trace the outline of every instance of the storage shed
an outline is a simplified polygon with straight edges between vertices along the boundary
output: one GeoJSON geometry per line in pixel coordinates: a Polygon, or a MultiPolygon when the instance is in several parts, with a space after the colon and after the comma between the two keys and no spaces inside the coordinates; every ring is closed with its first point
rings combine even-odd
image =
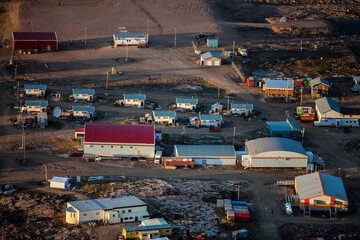
{"type": "Polygon", "coordinates": [[[56,32],[13,32],[12,35],[12,46],[14,50],[40,50],[45,51],[58,50],[58,38],[56,32]]]}
{"type": "Polygon", "coordinates": [[[242,166],[245,168],[279,168],[298,169],[302,169],[307,168],[308,162],[308,156],[300,142],[285,138],[273,137],[267,138],[261,138],[245,142],[245,150],[249,153],[246,155],[242,155],[242,166]]]}
{"type": "Polygon", "coordinates": [[[84,151],[84,155],[92,155],[118,157],[135,157],[154,158],[155,152],[155,129],[153,125],[131,125],[109,124],[95,124],[87,123],[85,126],[84,151]]]}
{"type": "Polygon", "coordinates": [[[55,177],[57,176],[53,177],[50,181],[50,188],[54,188],[65,189],[71,184],[69,182],[70,178],[62,177],[55,177]]]}
{"type": "Polygon", "coordinates": [[[271,96],[277,96],[281,97],[294,96],[294,81],[292,80],[266,80],[264,85],[263,86],[263,91],[267,94],[271,96]]]}
{"type": "Polygon", "coordinates": [[[266,122],[266,132],[267,136],[272,137],[281,137],[293,139],[298,141],[302,139],[302,135],[303,131],[298,124],[294,120],[290,119],[286,119],[286,121],[266,122]]]}
{"type": "Polygon", "coordinates": [[[194,161],[194,165],[206,166],[207,165],[236,165],[236,154],[233,145],[174,145],[175,158],[191,159],[194,161]]]}
{"type": "Polygon", "coordinates": [[[295,191],[296,195],[294,197],[295,203],[302,209],[312,210],[337,211],[348,211],[348,200],[344,186],[341,178],[333,176],[318,172],[308,174],[304,175],[295,177],[295,191]]]}
{"type": "Polygon", "coordinates": [[[207,38],[207,46],[209,47],[213,47],[217,48],[218,46],[219,39],[217,38],[207,38]]]}
{"type": "Polygon", "coordinates": [[[221,64],[221,58],[218,54],[211,52],[206,52],[208,53],[201,54],[200,65],[205,66],[220,66],[221,64]]]}

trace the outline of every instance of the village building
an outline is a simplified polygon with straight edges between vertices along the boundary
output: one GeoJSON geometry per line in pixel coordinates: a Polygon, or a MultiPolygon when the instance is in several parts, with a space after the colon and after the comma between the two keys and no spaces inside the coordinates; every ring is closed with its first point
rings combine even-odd
{"type": "Polygon", "coordinates": [[[148,45],[148,35],[142,34],[113,34],[113,39],[114,47],[123,46],[130,46],[147,47],[148,45]]]}
{"type": "Polygon", "coordinates": [[[73,96],[72,94],[73,99],[78,101],[83,100],[90,102],[92,102],[94,100],[95,94],[95,90],[93,89],[73,89],[73,96]]]}
{"type": "Polygon", "coordinates": [[[295,206],[299,206],[300,209],[304,211],[305,214],[310,215],[310,211],[329,211],[331,216],[332,217],[336,217],[336,211],[348,211],[348,204],[349,204],[345,189],[341,178],[318,172],[312,173],[295,177],[295,195],[293,196],[294,200],[295,206]]]}
{"type": "Polygon", "coordinates": [[[70,178],[62,177],[58,177],[54,176],[53,178],[49,180],[50,184],[50,188],[52,188],[67,189],[71,184],[69,182],[70,178]]]}
{"type": "Polygon", "coordinates": [[[37,126],[41,127],[39,128],[44,128],[48,126],[48,116],[46,112],[38,112],[37,115],[37,126]]]}
{"type": "Polygon", "coordinates": [[[117,102],[119,105],[130,106],[134,107],[143,108],[145,104],[146,99],[146,95],[142,94],[124,94],[124,99],[122,100],[118,100],[117,102]]]}
{"type": "Polygon", "coordinates": [[[219,102],[214,103],[212,106],[211,104],[211,108],[212,114],[219,114],[223,111],[223,107],[225,107],[219,102]]]}
{"type": "Polygon", "coordinates": [[[124,239],[158,239],[161,237],[171,236],[172,234],[172,226],[167,223],[163,218],[156,218],[154,219],[150,219],[141,221],[141,223],[139,226],[131,227],[124,227],[122,236],[123,234],[124,239]]]}
{"type": "Polygon", "coordinates": [[[198,105],[198,99],[196,99],[190,98],[192,99],[184,98],[176,98],[176,108],[178,109],[193,110],[197,109],[198,105]]]}
{"type": "Polygon", "coordinates": [[[155,152],[155,129],[153,125],[132,125],[110,124],[94,124],[89,123],[85,124],[84,155],[97,156],[122,157],[131,157],[154,158],[155,152]]]}
{"type": "Polygon", "coordinates": [[[263,84],[263,89],[264,93],[270,96],[283,97],[294,96],[294,81],[292,80],[266,80],[264,86],[263,84]]]}
{"type": "Polygon", "coordinates": [[[315,108],[317,117],[317,121],[314,121],[314,126],[322,126],[345,127],[360,127],[360,115],[358,110],[354,115],[349,113],[347,114],[343,114],[339,106],[336,101],[328,97],[324,97],[319,99],[315,100],[315,108]]]}
{"type": "Polygon", "coordinates": [[[77,106],[72,106],[72,111],[73,117],[80,118],[85,118],[90,119],[94,117],[95,115],[95,107],[93,106],[85,105],[81,105],[83,106],[75,105],[77,106]]]}
{"type": "Polygon", "coordinates": [[[241,157],[242,166],[245,168],[269,168],[304,169],[308,167],[308,153],[304,149],[300,142],[295,141],[290,139],[277,137],[270,137],[266,138],[261,138],[245,142],[245,150],[241,157]]]}
{"type": "Polygon", "coordinates": [[[46,93],[46,85],[42,84],[25,84],[24,89],[26,97],[27,96],[44,97],[46,93]]]}
{"type": "Polygon", "coordinates": [[[247,117],[253,114],[253,104],[249,104],[235,103],[231,103],[231,108],[230,110],[232,114],[240,115],[246,117],[247,117]]]}
{"type": "Polygon", "coordinates": [[[30,113],[33,112],[47,112],[48,102],[49,101],[25,101],[25,108],[26,112],[30,113]]]}
{"type": "Polygon", "coordinates": [[[194,165],[206,166],[207,165],[236,165],[236,155],[234,147],[231,145],[174,145],[174,151],[175,157],[178,158],[194,161],[194,165]]]}
{"type": "Polygon", "coordinates": [[[218,127],[218,128],[222,126],[223,124],[223,120],[221,115],[202,114],[200,114],[200,115],[199,117],[200,121],[200,125],[206,127],[218,127]]]}
{"type": "Polygon", "coordinates": [[[269,137],[280,137],[293,139],[298,141],[302,139],[303,130],[299,126],[296,121],[290,119],[286,119],[286,121],[276,121],[266,122],[266,135],[269,137]]]}
{"type": "Polygon", "coordinates": [[[156,124],[160,124],[175,125],[175,123],[177,120],[177,116],[175,111],[153,111],[153,116],[155,125],[156,124]]]}
{"type": "Polygon", "coordinates": [[[73,224],[77,225],[93,221],[100,221],[112,224],[126,222],[132,222],[141,221],[145,219],[149,219],[149,215],[146,204],[135,196],[126,196],[124,197],[116,197],[99,199],[87,200],[75,201],[67,203],[66,214],[66,223],[73,224]]]}
{"type": "Polygon", "coordinates": [[[309,84],[311,88],[311,97],[314,98],[320,98],[328,95],[330,87],[330,85],[328,81],[319,77],[316,78],[309,81],[309,84]]]}
{"type": "Polygon", "coordinates": [[[201,53],[200,64],[202,66],[220,66],[221,64],[221,58],[218,54],[211,52],[207,52],[202,54],[201,53]]]}
{"type": "Polygon", "coordinates": [[[12,48],[15,50],[25,50],[36,51],[40,50],[45,51],[58,50],[58,40],[56,32],[12,32],[12,48]]]}

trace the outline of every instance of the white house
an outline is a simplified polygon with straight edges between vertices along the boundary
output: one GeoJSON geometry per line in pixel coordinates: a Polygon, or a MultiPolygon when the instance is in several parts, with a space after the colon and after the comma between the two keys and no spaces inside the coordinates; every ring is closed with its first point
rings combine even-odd
{"type": "Polygon", "coordinates": [[[126,196],[124,197],[118,197],[99,199],[87,200],[75,201],[67,203],[66,214],[66,222],[70,224],[82,224],[87,222],[96,221],[101,221],[106,222],[112,224],[117,223],[128,222],[141,221],[149,218],[149,213],[148,213],[146,204],[135,196],[126,196]]]}
{"type": "Polygon", "coordinates": [[[25,108],[28,113],[35,112],[46,112],[47,110],[48,105],[48,101],[25,101],[25,108]]]}
{"type": "Polygon", "coordinates": [[[62,177],[58,177],[54,176],[50,181],[50,188],[54,188],[65,189],[69,186],[70,186],[69,179],[70,181],[70,178],[62,177]]]}
{"type": "Polygon", "coordinates": [[[219,102],[217,102],[212,105],[211,106],[211,110],[213,114],[218,114],[222,112],[223,111],[223,107],[225,107],[219,102]]]}
{"type": "Polygon", "coordinates": [[[201,166],[210,165],[236,165],[236,153],[232,145],[175,145],[174,148],[175,157],[178,158],[185,159],[189,160],[190,159],[194,161],[194,165],[203,165],[201,166]]]}
{"type": "Polygon", "coordinates": [[[315,108],[317,117],[317,121],[314,122],[314,126],[324,126],[347,127],[359,127],[360,125],[359,120],[360,122],[360,115],[355,115],[345,114],[341,113],[340,107],[338,105],[336,101],[332,99],[327,97],[325,97],[315,100],[315,108]]]}
{"type": "Polygon", "coordinates": [[[233,114],[237,114],[242,115],[246,117],[252,114],[253,112],[253,104],[249,104],[235,103],[231,103],[231,113],[233,114]]]}
{"type": "Polygon", "coordinates": [[[135,157],[154,158],[155,152],[155,129],[153,125],[138,125],[104,124],[92,124],[88,123],[85,125],[84,150],[84,155],[96,156],[125,157],[135,157]]]}
{"type": "Polygon", "coordinates": [[[292,169],[307,168],[308,164],[308,156],[301,143],[291,139],[275,137],[269,137],[267,138],[261,138],[245,142],[245,153],[241,156],[242,166],[245,168],[287,168],[292,169]]]}
{"type": "Polygon", "coordinates": [[[174,111],[153,111],[154,123],[159,124],[165,124],[174,125],[177,119],[176,112],[174,111]]]}
{"type": "Polygon", "coordinates": [[[148,35],[142,34],[113,34],[113,39],[114,47],[121,46],[134,46],[143,47],[143,46],[147,47],[148,45],[148,35]]]}
{"type": "Polygon", "coordinates": [[[86,100],[84,101],[92,102],[94,99],[95,94],[95,90],[93,89],[73,89],[73,99],[76,100],[86,100]]]}
{"type": "Polygon", "coordinates": [[[124,98],[123,100],[119,100],[116,102],[120,105],[131,106],[141,108],[143,108],[145,103],[146,97],[146,95],[142,94],[123,94],[124,98]]]}
{"type": "Polygon", "coordinates": [[[72,112],[74,117],[81,118],[93,118],[95,114],[95,107],[93,106],[84,105],[82,106],[72,106],[72,112]]]}
{"type": "Polygon", "coordinates": [[[184,98],[176,98],[176,108],[180,109],[191,110],[195,110],[197,107],[198,103],[198,99],[196,99],[190,98],[192,99],[184,98]]]}
{"type": "Polygon", "coordinates": [[[221,115],[215,115],[205,114],[201,114],[199,118],[200,120],[200,124],[201,126],[210,127],[221,127],[222,123],[223,125],[223,120],[221,115]]]}
{"type": "Polygon", "coordinates": [[[41,97],[45,96],[46,92],[46,85],[40,84],[25,84],[24,91],[25,89],[25,95],[30,96],[37,96],[41,97]]]}

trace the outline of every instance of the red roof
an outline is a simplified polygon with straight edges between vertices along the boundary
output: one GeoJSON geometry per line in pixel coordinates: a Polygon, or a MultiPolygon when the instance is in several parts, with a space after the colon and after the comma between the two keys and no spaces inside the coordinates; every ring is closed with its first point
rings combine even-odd
{"type": "Polygon", "coordinates": [[[75,129],[75,132],[84,132],[86,130],[83,128],[79,129],[75,129]]]}
{"type": "Polygon", "coordinates": [[[44,40],[53,41],[59,40],[57,38],[56,32],[13,32],[13,39],[16,40],[20,41],[23,40],[41,40],[46,41],[44,40]]]}
{"type": "Polygon", "coordinates": [[[149,126],[143,125],[131,125],[109,124],[85,124],[85,138],[84,142],[86,143],[90,142],[109,143],[122,143],[151,144],[155,144],[155,130],[153,125],[149,126]]]}

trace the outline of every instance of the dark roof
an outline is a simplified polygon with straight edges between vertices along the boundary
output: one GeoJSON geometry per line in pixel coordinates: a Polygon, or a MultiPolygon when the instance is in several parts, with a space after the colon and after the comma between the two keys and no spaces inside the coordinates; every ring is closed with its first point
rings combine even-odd
{"type": "Polygon", "coordinates": [[[57,37],[56,32],[13,32],[13,39],[16,40],[38,40],[47,40],[54,41],[58,40],[57,37]]]}

